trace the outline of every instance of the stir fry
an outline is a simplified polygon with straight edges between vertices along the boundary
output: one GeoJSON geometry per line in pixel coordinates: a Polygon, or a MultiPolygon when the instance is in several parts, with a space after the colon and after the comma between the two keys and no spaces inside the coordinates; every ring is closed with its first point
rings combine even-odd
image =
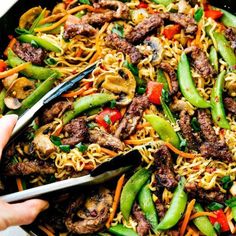
{"type": "Polygon", "coordinates": [[[0,61],[1,90],[0,95],[0,114],[22,114],[33,106],[38,100],[55,86],[71,78],[82,71],[89,65],[97,61],[97,67],[70,91],[66,91],[53,103],[44,107],[32,124],[6,150],[2,165],[1,188],[2,193],[18,191],[53,182],[85,175],[102,163],[130,150],[137,149],[142,156],[142,163],[138,166],[120,177],[100,186],[59,195],[51,201],[51,207],[38,218],[34,226],[41,234],[54,235],[88,234],[93,235],[208,235],[236,234],[236,40],[236,16],[226,11],[212,6],[205,1],[169,0],[120,1],[112,0],[63,0],[51,10],[38,6],[28,10],[20,17],[19,24],[4,53],[6,59],[0,61]]]}

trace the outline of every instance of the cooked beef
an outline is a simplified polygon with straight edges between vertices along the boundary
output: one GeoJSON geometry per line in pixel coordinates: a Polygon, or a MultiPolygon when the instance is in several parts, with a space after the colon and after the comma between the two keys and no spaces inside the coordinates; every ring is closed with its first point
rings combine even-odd
{"type": "Polygon", "coordinates": [[[144,214],[140,208],[137,203],[134,203],[132,210],[132,213],[134,217],[134,219],[137,223],[137,227],[136,229],[139,236],[144,236],[148,235],[148,233],[151,227],[150,226],[150,225],[146,219],[144,215],[144,214]]]}
{"type": "Polygon", "coordinates": [[[94,192],[90,193],[88,197],[85,199],[81,196],[69,205],[67,212],[68,216],[65,221],[66,226],[69,231],[73,233],[80,234],[91,234],[100,230],[103,228],[109,216],[109,211],[112,204],[113,198],[111,193],[108,189],[100,188],[98,193],[94,192]]]}
{"type": "Polygon", "coordinates": [[[191,198],[199,199],[198,200],[198,201],[206,203],[206,202],[210,202],[214,201],[217,202],[224,203],[224,199],[225,197],[223,193],[218,189],[210,190],[206,190],[200,187],[199,187],[197,183],[186,183],[185,185],[185,189],[189,194],[191,198]]]}
{"type": "Polygon", "coordinates": [[[200,137],[198,133],[194,133],[190,122],[191,122],[191,118],[189,114],[188,114],[186,110],[182,110],[180,114],[180,118],[179,123],[181,131],[184,137],[187,141],[187,146],[191,149],[197,150],[199,149],[199,145],[201,142],[201,141],[200,137]]]}
{"type": "Polygon", "coordinates": [[[224,98],[224,104],[226,109],[230,112],[234,114],[236,114],[236,102],[233,98],[229,97],[225,97],[227,98],[224,98]]]}
{"type": "Polygon", "coordinates": [[[153,15],[146,19],[145,19],[136,26],[126,35],[126,39],[131,43],[133,44],[138,43],[145,39],[146,36],[151,33],[156,29],[162,25],[163,25],[163,21],[159,15],[160,14],[153,14],[153,15]]]}
{"type": "Polygon", "coordinates": [[[210,158],[218,160],[226,163],[230,163],[232,160],[232,154],[228,149],[227,145],[222,141],[218,141],[216,142],[204,142],[200,147],[200,152],[202,156],[206,158],[210,158]]]}
{"type": "Polygon", "coordinates": [[[141,60],[142,56],[138,49],[127,41],[125,40],[127,39],[120,38],[117,34],[113,33],[111,34],[109,34],[105,39],[106,44],[107,46],[115,49],[122,52],[123,53],[129,55],[132,63],[135,64],[136,64],[141,60]]]}
{"type": "Polygon", "coordinates": [[[115,136],[122,139],[125,139],[131,135],[135,130],[138,123],[141,119],[144,111],[149,105],[149,102],[147,96],[143,95],[144,96],[139,96],[134,98],[132,102],[126,112],[115,133],[115,136]]]}
{"type": "Polygon", "coordinates": [[[63,129],[64,132],[68,133],[69,137],[64,138],[61,140],[62,144],[67,145],[72,145],[72,146],[79,143],[86,139],[88,135],[88,128],[87,128],[85,119],[81,117],[80,117],[73,119],[71,122],[66,125],[65,126],[63,129]]]}
{"type": "Polygon", "coordinates": [[[170,92],[169,93],[171,96],[176,94],[178,91],[179,87],[178,82],[175,71],[171,66],[169,63],[163,62],[159,64],[159,67],[169,75],[171,82],[171,86],[172,88],[170,92]]]}
{"type": "Polygon", "coordinates": [[[122,151],[124,148],[124,144],[116,137],[104,131],[100,130],[99,130],[93,129],[95,130],[89,130],[89,138],[90,142],[99,144],[100,146],[108,148],[114,150],[118,151],[122,151]]]}
{"type": "Polygon", "coordinates": [[[175,175],[173,167],[173,163],[171,155],[167,147],[163,145],[157,150],[158,151],[154,154],[155,160],[154,158],[154,163],[156,168],[155,175],[157,182],[157,188],[161,190],[161,189],[166,188],[169,190],[173,190],[177,185],[178,183],[175,177],[175,175]]]}
{"type": "Polygon", "coordinates": [[[230,41],[232,49],[235,51],[236,54],[236,29],[229,27],[230,28],[226,28],[225,33],[225,37],[230,41]]]}
{"type": "Polygon", "coordinates": [[[206,53],[198,47],[196,46],[192,46],[186,49],[185,50],[186,53],[191,53],[192,61],[192,63],[196,71],[204,78],[206,78],[213,77],[214,73],[214,70],[207,57],[206,53]]]}
{"type": "Polygon", "coordinates": [[[51,122],[55,119],[53,118],[57,118],[61,117],[59,115],[66,111],[68,109],[72,106],[70,102],[62,101],[60,101],[53,104],[53,105],[48,108],[46,108],[43,112],[42,116],[40,117],[40,121],[44,124],[46,124],[51,122]]]}
{"type": "Polygon", "coordinates": [[[38,48],[34,47],[29,43],[21,43],[17,41],[14,45],[13,50],[21,59],[34,64],[38,65],[42,65],[45,58],[46,58],[46,54],[44,50],[42,48],[38,48]]]}
{"type": "Polygon", "coordinates": [[[54,174],[56,170],[54,165],[52,165],[48,163],[45,161],[37,160],[33,160],[35,161],[29,161],[21,162],[13,164],[8,164],[4,169],[4,175],[9,176],[30,175],[33,174],[38,174],[42,175],[49,174],[54,174]]]}
{"type": "Polygon", "coordinates": [[[158,199],[155,203],[157,211],[157,212],[159,219],[162,219],[165,215],[166,212],[165,205],[158,199]]]}

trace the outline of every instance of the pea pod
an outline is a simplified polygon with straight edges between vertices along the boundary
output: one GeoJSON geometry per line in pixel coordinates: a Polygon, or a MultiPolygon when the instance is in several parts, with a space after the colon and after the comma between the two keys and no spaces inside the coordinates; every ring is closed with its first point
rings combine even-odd
{"type": "Polygon", "coordinates": [[[152,114],[148,115],[145,115],[144,118],[150,123],[153,128],[158,134],[163,141],[169,142],[177,148],[179,148],[180,144],[179,138],[171,124],[163,118],[159,116],[152,114]]]}
{"type": "Polygon", "coordinates": [[[127,182],[123,188],[121,195],[120,202],[120,208],[123,215],[126,220],[128,220],[134,202],[137,195],[140,190],[150,177],[151,173],[146,169],[143,168],[143,169],[138,170],[127,182]]]}
{"type": "Polygon", "coordinates": [[[236,221],[236,206],[234,206],[230,209],[232,210],[232,215],[234,220],[236,221]]]}
{"type": "Polygon", "coordinates": [[[116,98],[113,94],[103,93],[97,93],[95,94],[90,95],[77,99],[73,104],[73,110],[67,111],[62,117],[63,124],[67,124],[67,123],[78,115],[87,110],[93,108],[100,106],[116,98]]]}
{"type": "Polygon", "coordinates": [[[152,0],[154,3],[161,4],[165,6],[167,6],[174,1],[172,0],[152,0]]]}
{"type": "Polygon", "coordinates": [[[221,18],[221,22],[226,26],[231,27],[235,27],[236,25],[236,16],[225,10],[221,9],[219,9],[220,11],[224,13],[222,17],[221,18]]]}
{"type": "Polygon", "coordinates": [[[230,129],[230,126],[228,121],[227,121],[223,103],[222,94],[224,85],[225,71],[222,71],[219,75],[212,90],[211,95],[211,105],[212,107],[211,111],[213,120],[219,127],[227,129],[230,129]]]}
{"type": "Polygon", "coordinates": [[[35,19],[29,30],[30,33],[34,33],[34,29],[37,28],[40,22],[43,18],[46,11],[46,9],[45,7],[36,19],[35,19]]]}
{"type": "Polygon", "coordinates": [[[4,99],[6,95],[6,89],[4,88],[3,87],[0,93],[0,115],[2,115],[4,111],[5,107],[4,99]]]}
{"type": "Polygon", "coordinates": [[[61,52],[61,48],[54,44],[50,42],[49,41],[39,37],[29,34],[24,34],[20,36],[19,35],[18,39],[23,42],[27,43],[31,43],[32,41],[36,42],[37,45],[49,51],[55,52],[57,53],[61,52]]]}
{"type": "Polygon", "coordinates": [[[219,68],[218,63],[218,57],[217,52],[214,46],[211,46],[210,50],[209,57],[211,64],[215,70],[217,73],[219,68]]]}
{"type": "Polygon", "coordinates": [[[151,192],[149,188],[148,184],[141,188],[139,195],[138,194],[138,199],[139,205],[144,213],[146,218],[150,224],[154,232],[156,233],[158,232],[157,228],[158,222],[158,217],[155,206],[154,205],[151,192]]]}
{"type": "MultiPolygon", "coordinates": [[[[193,218],[193,222],[195,225],[201,232],[202,233],[207,236],[216,236],[216,233],[214,229],[207,216],[201,216],[199,217],[198,217],[194,219],[193,218]]],[[[203,210],[203,209],[199,203],[195,203],[194,209],[198,212],[202,212],[203,210]]]]}
{"type": "Polygon", "coordinates": [[[169,92],[169,88],[168,83],[165,76],[163,71],[159,69],[157,73],[157,82],[164,84],[163,85],[163,89],[167,91],[168,92],[169,92]]]}
{"type": "Polygon", "coordinates": [[[138,236],[138,234],[130,228],[128,228],[121,224],[118,224],[109,228],[109,232],[113,234],[113,235],[122,236],[138,236]]]}
{"type": "MultiPolygon", "coordinates": [[[[58,79],[60,77],[60,73],[58,71],[47,68],[42,67],[33,65],[29,65],[27,68],[21,71],[22,74],[32,79],[43,80],[45,80],[51,76],[56,73],[58,79]]],[[[17,56],[10,48],[8,51],[8,62],[11,67],[15,67],[21,64],[25,63],[25,61],[24,61],[17,56]]]]}
{"type": "Polygon", "coordinates": [[[157,227],[158,230],[166,230],[172,227],[177,224],[177,223],[182,216],[186,207],[187,201],[187,195],[184,190],[184,182],[185,182],[183,178],[181,178],[180,182],[179,182],[177,187],[174,192],[173,197],[171,201],[170,206],[167,212],[162,220],[157,227]]]}

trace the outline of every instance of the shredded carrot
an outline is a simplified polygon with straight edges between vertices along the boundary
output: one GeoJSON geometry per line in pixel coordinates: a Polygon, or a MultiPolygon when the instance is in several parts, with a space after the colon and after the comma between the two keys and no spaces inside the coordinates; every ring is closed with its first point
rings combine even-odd
{"type": "Polygon", "coordinates": [[[138,124],[136,128],[138,129],[138,130],[151,125],[150,124],[149,122],[146,122],[142,124],[138,124]]]}
{"type": "Polygon", "coordinates": [[[229,227],[232,234],[236,233],[236,225],[235,227],[232,221],[233,217],[232,216],[232,212],[230,208],[228,208],[226,212],[226,216],[229,227]]]}
{"type": "Polygon", "coordinates": [[[124,143],[130,145],[139,145],[149,142],[153,141],[152,140],[151,138],[143,138],[145,139],[136,140],[138,139],[133,140],[135,139],[125,140],[124,139],[124,143]]]}
{"type": "Polygon", "coordinates": [[[24,191],[22,182],[21,178],[16,178],[16,180],[18,191],[23,191],[23,189],[24,191]]]}
{"type": "Polygon", "coordinates": [[[91,163],[86,163],[83,169],[86,170],[93,170],[94,169],[94,165],[91,163]]]}
{"type": "Polygon", "coordinates": [[[65,93],[61,96],[67,98],[79,96],[80,95],[84,92],[89,88],[89,83],[87,83],[87,84],[83,86],[83,87],[76,91],[72,91],[67,93],[65,93]]]}
{"type": "Polygon", "coordinates": [[[195,43],[197,46],[202,47],[202,44],[200,38],[201,40],[201,33],[203,25],[203,23],[201,20],[198,25],[198,29],[196,34],[195,43]]]}
{"type": "Polygon", "coordinates": [[[187,227],[190,217],[192,211],[195,203],[197,201],[194,199],[192,199],[188,205],[187,208],[184,218],[183,222],[181,226],[180,232],[180,236],[183,236],[187,227]]]}
{"type": "Polygon", "coordinates": [[[186,235],[185,236],[189,235],[190,236],[190,235],[193,236],[199,236],[199,233],[194,230],[194,229],[189,226],[188,225],[187,230],[188,230],[186,235]]]}
{"type": "Polygon", "coordinates": [[[55,136],[59,136],[63,128],[63,126],[60,126],[59,128],[54,131],[53,135],[55,136]]]}
{"type": "Polygon", "coordinates": [[[60,13],[54,14],[44,18],[44,19],[41,20],[39,24],[42,25],[47,23],[51,23],[54,22],[59,19],[65,16],[66,13],[64,12],[65,13],[60,13]]]}
{"type": "Polygon", "coordinates": [[[98,59],[100,56],[100,52],[97,51],[92,57],[89,62],[90,63],[94,63],[97,59],[98,61],[98,59]]]}
{"type": "Polygon", "coordinates": [[[6,56],[8,55],[8,49],[13,49],[13,47],[15,44],[17,40],[15,40],[17,39],[13,37],[6,48],[3,54],[6,56]]]}
{"type": "Polygon", "coordinates": [[[25,68],[32,63],[28,62],[25,62],[27,63],[23,63],[18,66],[3,72],[0,72],[0,79],[2,79],[9,76],[14,74],[25,69],[25,68]]]}
{"type": "Polygon", "coordinates": [[[168,84],[169,90],[172,91],[172,86],[170,78],[168,74],[169,73],[164,72],[164,74],[167,80],[168,84]]]}
{"type": "Polygon", "coordinates": [[[55,234],[53,233],[45,227],[41,225],[38,225],[38,228],[44,232],[47,236],[55,236],[55,234]]]}
{"type": "Polygon", "coordinates": [[[120,111],[122,118],[126,112],[126,108],[124,107],[123,108],[122,107],[120,111]]]}
{"type": "Polygon", "coordinates": [[[85,10],[87,10],[98,13],[102,13],[106,10],[105,9],[99,8],[95,8],[89,5],[81,5],[79,6],[78,6],[67,11],[68,14],[73,14],[80,11],[85,10]]]}
{"type": "Polygon", "coordinates": [[[80,57],[82,55],[83,51],[83,49],[79,48],[77,52],[76,53],[76,57],[80,57]]]}
{"type": "Polygon", "coordinates": [[[69,15],[66,15],[57,22],[47,27],[39,28],[35,28],[34,31],[37,32],[46,32],[52,30],[56,28],[66,21],[69,15]]]}
{"type": "Polygon", "coordinates": [[[108,149],[101,147],[101,151],[107,154],[112,157],[118,156],[117,155],[117,153],[108,149]]]}
{"type": "Polygon", "coordinates": [[[82,95],[83,96],[89,95],[96,92],[97,90],[97,88],[92,88],[88,90],[83,92],[82,95]]]}
{"type": "Polygon", "coordinates": [[[176,148],[171,144],[167,142],[165,142],[165,145],[175,153],[183,157],[188,158],[194,158],[198,156],[197,154],[188,153],[181,151],[176,148]]]}
{"type": "Polygon", "coordinates": [[[216,218],[217,217],[214,213],[210,212],[198,212],[194,214],[190,217],[190,220],[192,220],[199,217],[204,216],[210,216],[216,218]]]}
{"type": "Polygon", "coordinates": [[[119,179],[117,183],[116,189],[115,192],[114,200],[112,206],[112,210],[109,217],[107,222],[106,223],[106,227],[109,228],[110,228],[111,223],[113,220],[117,210],[120,198],[121,192],[124,182],[125,175],[123,174],[119,179]]]}

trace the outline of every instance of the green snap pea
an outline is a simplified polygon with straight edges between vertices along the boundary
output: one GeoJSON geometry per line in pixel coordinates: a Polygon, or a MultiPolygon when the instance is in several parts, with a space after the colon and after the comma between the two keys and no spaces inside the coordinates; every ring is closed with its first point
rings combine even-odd
{"type": "Polygon", "coordinates": [[[123,215],[126,220],[128,220],[134,202],[137,195],[140,190],[150,177],[151,174],[149,170],[143,168],[139,170],[127,181],[127,182],[123,188],[121,195],[120,202],[120,208],[123,215]]]}
{"type": "Polygon", "coordinates": [[[145,214],[145,218],[147,219],[151,226],[153,231],[156,233],[158,232],[157,228],[158,222],[158,217],[154,203],[152,198],[152,194],[149,188],[148,184],[146,184],[140,191],[138,198],[139,205],[144,213],[145,214]]]}
{"type": "Polygon", "coordinates": [[[211,64],[216,72],[218,72],[219,67],[218,64],[218,57],[217,52],[214,46],[211,46],[210,50],[209,57],[211,64]]]}
{"type": "Polygon", "coordinates": [[[165,76],[163,71],[159,69],[157,73],[157,82],[164,84],[163,85],[163,89],[167,91],[168,92],[169,92],[169,88],[168,83],[165,76]]]}
{"type": "Polygon", "coordinates": [[[153,114],[149,114],[151,115],[145,115],[144,118],[150,123],[153,128],[158,134],[162,140],[170,143],[176,147],[177,148],[181,147],[180,146],[180,143],[179,138],[174,129],[168,121],[161,117],[153,114]]]}
{"type": "Polygon", "coordinates": [[[133,229],[125,227],[125,226],[121,224],[118,224],[109,228],[109,232],[113,234],[113,235],[120,236],[138,236],[138,235],[133,229]]]}
{"type": "Polygon", "coordinates": [[[152,0],[154,3],[161,4],[165,6],[167,6],[174,1],[172,0],[152,0]]]}
{"type": "Polygon", "coordinates": [[[232,215],[234,220],[236,221],[236,206],[234,206],[230,209],[232,210],[232,215]]]}
{"type": "Polygon", "coordinates": [[[85,96],[76,100],[73,104],[73,110],[67,111],[62,117],[63,124],[67,124],[67,123],[78,115],[87,110],[90,109],[100,106],[112,100],[115,100],[116,98],[113,94],[103,93],[97,93],[91,95],[85,96]]]}
{"type": "MultiPolygon", "coordinates": [[[[207,216],[201,216],[199,217],[198,217],[194,219],[193,218],[193,222],[195,225],[201,232],[202,233],[207,236],[216,236],[216,233],[214,229],[207,216]]],[[[199,203],[195,203],[194,209],[198,212],[202,212],[203,210],[203,209],[199,203]]]]}
{"type": "Polygon", "coordinates": [[[35,19],[29,30],[29,32],[33,34],[34,33],[34,29],[37,28],[40,22],[44,17],[45,11],[46,13],[46,9],[45,7],[36,19],[35,19]]]}
{"type": "Polygon", "coordinates": [[[236,16],[225,10],[221,9],[219,9],[220,11],[224,13],[220,20],[221,20],[222,23],[226,26],[231,27],[235,27],[236,25],[236,16]]]}
{"type": "MultiPolygon", "coordinates": [[[[60,77],[60,73],[58,71],[48,68],[46,68],[34,65],[29,65],[29,66],[20,72],[21,73],[26,76],[32,79],[41,80],[45,80],[49,78],[51,76],[56,73],[58,79],[60,77]]],[[[20,65],[21,64],[25,63],[25,61],[24,61],[17,56],[10,48],[8,51],[8,62],[11,67],[15,67],[20,65]]]]}
{"type": "Polygon", "coordinates": [[[18,39],[23,42],[27,43],[36,42],[37,45],[49,51],[55,52],[57,53],[61,52],[61,48],[54,44],[50,42],[49,41],[39,37],[29,34],[24,34],[20,36],[19,35],[18,39]]]}
{"type": "MultiPolygon", "coordinates": [[[[60,25],[54,29],[47,31],[48,34],[59,34],[61,30],[61,27],[64,25],[62,24],[60,25]]],[[[46,24],[38,25],[37,28],[43,28],[48,27],[54,24],[52,23],[44,23],[46,24]]]]}
{"type": "Polygon", "coordinates": [[[3,87],[0,93],[0,115],[2,115],[4,111],[5,107],[4,99],[6,95],[6,89],[4,88],[3,87]]]}
{"type": "Polygon", "coordinates": [[[227,129],[230,129],[230,126],[228,121],[227,121],[225,112],[224,108],[222,94],[224,85],[225,73],[227,72],[223,71],[219,74],[219,75],[215,82],[215,84],[212,90],[211,95],[211,104],[212,108],[211,111],[213,120],[219,127],[227,129]]]}
{"type": "Polygon", "coordinates": [[[187,57],[185,53],[183,53],[178,64],[177,74],[181,92],[186,99],[193,105],[199,108],[206,108],[210,107],[210,103],[209,103],[202,98],[204,97],[201,97],[196,88],[192,79],[189,62],[187,57]]]}
{"type": "Polygon", "coordinates": [[[180,182],[179,182],[177,187],[174,192],[173,197],[171,201],[170,206],[167,212],[162,220],[157,227],[158,230],[166,230],[172,227],[177,224],[177,223],[182,216],[185,210],[187,202],[187,195],[184,190],[184,182],[185,182],[183,178],[181,178],[180,182]]]}

